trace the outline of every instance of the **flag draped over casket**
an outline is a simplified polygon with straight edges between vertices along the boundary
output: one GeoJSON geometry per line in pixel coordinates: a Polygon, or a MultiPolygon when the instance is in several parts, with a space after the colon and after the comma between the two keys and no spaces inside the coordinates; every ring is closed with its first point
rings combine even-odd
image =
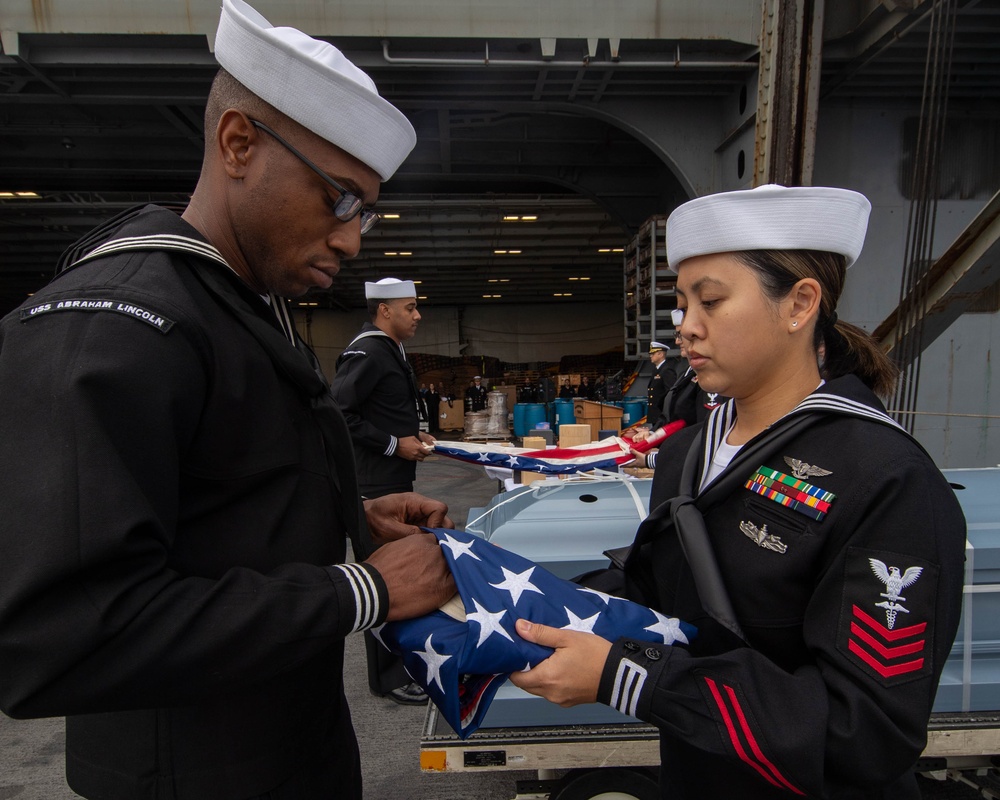
{"type": "Polygon", "coordinates": [[[628,443],[618,437],[610,437],[601,441],[577,446],[536,450],[497,444],[439,441],[434,444],[433,452],[452,458],[489,467],[495,467],[557,475],[602,469],[612,470],[633,460],[628,443]]]}
{"type": "Polygon", "coordinates": [[[635,603],[583,587],[557,577],[531,561],[464,531],[434,529],[458,588],[457,600],[430,615],[407,621],[387,623],[374,632],[388,649],[402,656],[408,674],[425,689],[453,729],[463,740],[479,727],[496,692],[511,673],[536,666],[554,651],[526,641],[515,632],[518,617],[558,628],[595,633],[612,642],[623,636],[658,643],[688,643],[696,631],[693,626],[635,603]]]}

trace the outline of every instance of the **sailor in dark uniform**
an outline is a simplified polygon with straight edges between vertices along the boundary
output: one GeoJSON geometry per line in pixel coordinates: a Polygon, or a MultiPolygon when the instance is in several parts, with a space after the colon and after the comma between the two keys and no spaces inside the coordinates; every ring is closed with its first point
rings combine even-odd
{"type": "MultiPolygon", "coordinates": [[[[705,420],[713,410],[728,398],[722,397],[716,392],[706,392],[699,383],[697,373],[687,364],[686,343],[679,334],[675,340],[682,357],[682,363],[686,368],[677,378],[668,391],[664,401],[662,415],[651,423],[648,434],[636,436],[636,440],[641,441],[648,436],[655,435],[656,431],[678,421],[688,426],[705,420]]],[[[644,452],[635,449],[631,450],[636,459],[634,466],[653,469],[656,465],[658,450],[654,448],[644,452]]],[[[681,312],[675,325],[679,328],[683,312],[681,312]]]]}
{"type": "Polygon", "coordinates": [[[668,391],[676,379],[676,372],[674,368],[667,360],[668,346],[658,341],[651,341],[649,349],[649,357],[653,367],[653,372],[647,387],[647,397],[648,401],[647,414],[647,420],[652,421],[658,420],[663,414],[664,404],[668,391]]]}
{"type": "Polygon", "coordinates": [[[689,646],[668,646],[622,639],[612,643],[590,633],[517,622],[520,637],[554,649],[554,654],[530,671],[513,674],[510,681],[563,706],[598,700],[659,728],[661,796],[676,799],[731,797],[758,800],[798,797],[862,800],[918,800],[920,793],[913,771],[924,748],[935,692],[959,624],[967,527],[954,492],[922,446],[888,416],[877,396],[890,396],[898,370],[866,331],[838,319],[836,309],[848,268],[860,254],[871,206],[861,194],[840,188],[767,186],[695,199],[673,211],[667,222],[668,264],[678,272],[677,288],[689,360],[702,388],[730,396],[708,418],[665,439],[653,481],[650,508],[624,563],[625,594],[699,627],[689,646]]]}
{"type": "Polygon", "coordinates": [[[403,342],[413,337],[421,317],[417,309],[416,291],[414,281],[386,278],[374,283],[365,282],[370,320],[336,361],[336,374],[331,384],[334,398],[345,415],[354,444],[359,484],[363,497],[377,497],[394,493],[412,491],[417,462],[424,459],[432,446],[433,438],[419,430],[419,397],[412,368],[406,358],[403,342]]]}
{"type": "Polygon", "coordinates": [[[466,388],[465,400],[467,411],[476,412],[485,410],[487,406],[487,389],[481,385],[482,377],[476,374],[473,380],[473,385],[466,388]]]}
{"type": "Polygon", "coordinates": [[[242,0],[224,0],[214,53],[221,65],[210,90],[205,117],[205,150],[201,174],[183,215],[153,205],[127,210],[89,234],[66,253],[56,278],[0,323],[0,709],[13,718],[66,716],[66,780],[75,794],[89,798],[246,800],[250,798],[363,798],[361,765],[343,685],[344,638],[390,619],[427,614],[456,591],[436,539],[416,526],[435,525],[446,507],[411,494],[362,502],[357,491],[350,436],[314,354],[297,332],[284,299],[331,286],[332,274],[360,250],[363,233],[379,220],[371,205],[416,141],[406,117],[379,96],[372,81],[336,48],[290,27],[275,27],[242,0]],[[354,558],[347,560],[345,535],[352,536],[354,558]]]}
{"type": "MultiPolygon", "coordinates": [[[[421,317],[417,309],[415,283],[411,280],[386,278],[376,282],[366,282],[365,288],[371,322],[364,324],[361,331],[338,358],[331,388],[334,399],[344,413],[354,446],[359,486],[363,497],[372,498],[412,491],[417,461],[422,461],[431,450],[434,438],[419,430],[419,407],[421,401],[412,369],[406,358],[403,342],[413,337],[421,317]]],[[[391,656],[366,632],[365,637],[369,671],[369,685],[374,694],[388,697],[399,704],[412,705],[427,703],[427,695],[401,671],[399,661],[391,656]]]]}

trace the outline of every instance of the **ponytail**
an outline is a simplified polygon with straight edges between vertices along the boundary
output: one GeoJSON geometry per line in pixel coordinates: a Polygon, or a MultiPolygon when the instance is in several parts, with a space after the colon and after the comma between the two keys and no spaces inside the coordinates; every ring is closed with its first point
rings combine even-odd
{"type": "Polygon", "coordinates": [[[899,372],[897,366],[881,348],[869,333],[854,325],[838,320],[834,325],[820,331],[825,347],[825,356],[821,369],[822,378],[829,379],[852,373],[864,382],[878,397],[887,398],[893,394],[899,372]]]}
{"type": "Polygon", "coordinates": [[[816,327],[814,345],[818,351],[821,345],[825,353],[819,372],[825,380],[853,373],[879,397],[886,398],[893,393],[899,370],[870,334],[858,327],[838,319],[835,308],[843,289],[846,273],[846,259],[841,255],[823,251],[799,250],[753,250],[734,254],[738,261],[754,271],[765,295],[775,302],[784,299],[799,280],[809,277],[818,281],[822,289],[822,300],[816,327]]]}

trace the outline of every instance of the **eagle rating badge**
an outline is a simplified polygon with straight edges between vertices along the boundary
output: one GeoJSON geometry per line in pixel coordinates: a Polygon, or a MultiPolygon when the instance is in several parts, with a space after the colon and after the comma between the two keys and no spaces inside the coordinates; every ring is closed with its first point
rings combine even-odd
{"type": "Polygon", "coordinates": [[[927,674],[931,667],[931,643],[933,639],[930,622],[936,588],[936,567],[908,556],[883,552],[875,553],[849,548],[838,645],[849,658],[882,683],[889,685],[927,674]]]}

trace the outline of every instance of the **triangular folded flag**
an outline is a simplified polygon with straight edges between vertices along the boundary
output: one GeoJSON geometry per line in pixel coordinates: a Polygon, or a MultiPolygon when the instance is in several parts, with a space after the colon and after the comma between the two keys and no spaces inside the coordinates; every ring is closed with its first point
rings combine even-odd
{"type": "Polygon", "coordinates": [[[421,618],[385,624],[375,632],[386,648],[402,656],[408,674],[423,687],[452,728],[463,740],[479,727],[497,690],[511,673],[536,666],[554,651],[524,640],[515,632],[515,620],[523,618],[550,626],[594,633],[612,642],[622,637],[667,644],[688,643],[695,634],[695,627],[622,598],[613,597],[557,577],[535,563],[472,534],[455,530],[431,529],[441,545],[457,584],[458,598],[441,609],[421,618]]]}

